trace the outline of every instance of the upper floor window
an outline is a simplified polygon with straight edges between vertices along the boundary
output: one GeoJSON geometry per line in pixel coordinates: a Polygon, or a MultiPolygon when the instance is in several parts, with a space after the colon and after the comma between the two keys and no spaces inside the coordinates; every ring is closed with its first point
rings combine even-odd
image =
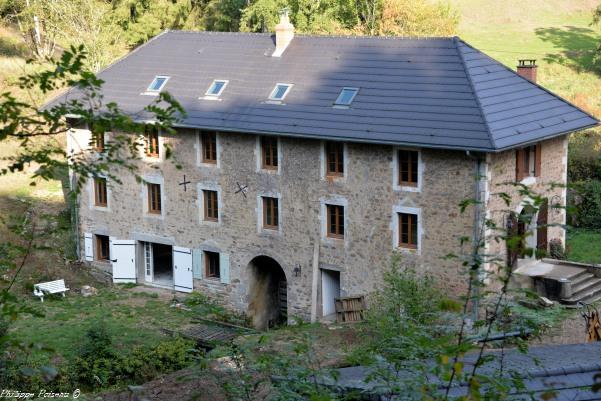
{"type": "Polygon", "coordinates": [[[516,181],[521,181],[526,178],[540,176],[541,164],[541,143],[516,150],[516,181]]]}
{"type": "Polygon", "coordinates": [[[201,141],[202,163],[213,164],[217,164],[217,136],[216,132],[203,131],[201,134],[201,141]]]}
{"type": "Polygon", "coordinates": [[[147,125],[145,128],[145,152],[146,156],[150,157],[159,158],[159,135],[158,128],[153,125],[147,125]]]}
{"type": "Polygon", "coordinates": [[[221,274],[220,269],[220,255],[216,252],[204,251],[205,273],[205,278],[220,278],[221,274]]]}
{"type": "Polygon", "coordinates": [[[169,78],[170,77],[164,76],[156,76],[152,82],[147,89],[147,92],[159,92],[162,90],[169,78]]]}
{"type": "Polygon", "coordinates": [[[359,88],[344,87],[341,91],[338,97],[334,103],[335,106],[350,106],[353,101],[359,90],[359,88]]]}
{"type": "Polygon", "coordinates": [[[107,182],[106,178],[96,177],[94,180],[94,191],[95,205],[99,207],[107,207],[107,182]]]}
{"type": "Polygon", "coordinates": [[[327,228],[326,234],[328,237],[342,239],[344,238],[344,233],[345,229],[344,224],[344,206],[327,204],[326,206],[327,220],[327,228]]]}
{"type": "Polygon", "coordinates": [[[406,213],[398,213],[399,237],[399,247],[404,248],[413,249],[417,249],[418,245],[418,215],[414,214],[406,213]]]}
{"type": "Polygon", "coordinates": [[[261,137],[262,168],[270,170],[278,170],[278,139],[275,137],[261,137]]]}
{"type": "Polygon", "coordinates": [[[402,150],[398,150],[398,186],[414,187],[418,186],[419,151],[402,150]]]}
{"type": "Polygon", "coordinates": [[[279,226],[279,202],[278,198],[270,197],[263,197],[263,227],[269,229],[273,229],[277,230],[279,226]]]}
{"type": "Polygon", "coordinates": [[[344,144],[340,142],[326,142],[325,146],[326,160],[326,176],[344,176],[344,144]]]}
{"type": "Polygon", "coordinates": [[[218,192],[213,190],[203,190],[204,206],[204,219],[207,221],[218,221],[219,217],[219,211],[218,192]]]}
{"type": "Polygon", "coordinates": [[[277,101],[281,101],[284,99],[291,89],[293,85],[291,84],[278,83],[275,87],[271,93],[269,97],[269,100],[277,101]]]}
{"type": "Polygon", "coordinates": [[[147,184],[148,200],[148,212],[152,214],[161,214],[162,209],[161,200],[161,184],[149,183],[147,184]]]}

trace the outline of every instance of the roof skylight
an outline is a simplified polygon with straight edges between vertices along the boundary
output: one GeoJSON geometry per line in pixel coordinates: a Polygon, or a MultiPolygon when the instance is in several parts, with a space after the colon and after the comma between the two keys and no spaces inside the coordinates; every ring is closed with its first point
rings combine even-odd
{"type": "Polygon", "coordinates": [[[334,103],[334,105],[339,106],[350,106],[350,105],[359,91],[359,88],[345,87],[343,87],[338,97],[334,103]]]}
{"type": "Polygon", "coordinates": [[[147,89],[148,92],[159,92],[162,90],[169,78],[170,77],[164,76],[155,76],[154,80],[152,82],[147,89]]]}
{"type": "Polygon", "coordinates": [[[278,83],[277,83],[275,87],[271,93],[269,97],[269,100],[278,101],[282,101],[286,96],[289,92],[293,85],[292,84],[278,83]]]}
{"type": "Polygon", "coordinates": [[[205,94],[207,96],[215,97],[219,97],[227,85],[229,81],[225,80],[214,80],[213,82],[205,94]]]}

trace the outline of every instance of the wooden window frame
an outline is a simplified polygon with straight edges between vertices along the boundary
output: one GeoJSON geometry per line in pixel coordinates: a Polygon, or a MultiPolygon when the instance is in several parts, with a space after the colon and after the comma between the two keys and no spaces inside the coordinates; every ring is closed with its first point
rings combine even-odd
{"type": "Polygon", "coordinates": [[[343,177],[345,172],[344,173],[345,153],[345,144],[341,142],[335,142],[329,141],[325,143],[325,149],[326,177],[343,177]],[[333,156],[333,161],[331,157],[331,156],[333,156]]]}
{"type": "Polygon", "coordinates": [[[278,161],[279,153],[279,139],[276,137],[268,136],[264,136],[260,138],[261,158],[261,165],[263,169],[277,171],[279,167],[279,159],[278,161]]]}
{"type": "Polygon", "coordinates": [[[150,158],[160,158],[160,135],[158,127],[151,125],[146,125],[144,136],[145,140],[145,155],[150,158]]]}
{"type": "Polygon", "coordinates": [[[105,140],[104,133],[97,133],[95,134],[94,143],[94,150],[99,153],[104,152],[105,148],[105,140]]]}
{"type": "Polygon", "coordinates": [[[408,187],[417,188],[419,185],[420,176],[419,172],[420,166],[420,153],[418,150],[398,149],[397,152],[397,161],[398,177],[397,184],[401,187],[408,187]],[[409,156],[407,162],[407,175],[408,181],[403,181],[403,175],[404,171],[403,166],[405,159],[404,155],[409,156]]]}
{"type": "Polygon", "coordinates": [[[102,177],[94,177],[94,194],[95,206],[107,208],[108,204],[107,179],[102,177]]]}
{"type": "Polygon", "coordinates": [[[400,248],[411,249],[417,250],[419,243],[419,215],[412,213],[398,212],[398,245],[400,248]],[[403,242],[404,226],[403,221],[403,216],[408,216],[407,229],[407,242],[403,242]],[[413,237],[415,234],[415,244],[413,241],[413,237]],[[413,231],[415,228],[415,232],[413,231]]]}
{"type": "Polygon", "coordinates": [[[148,214],[155,214],[159,215],[162,214],[161,188],[161,184],[153,183],[147,183],[148,201],[148,214]]]}
{"type": "Polygon", "coordinates": [[[102,235],[95,235],[96,239],[96,260],[103,261],[110,261],[110,241],[108,236],[102,235]],[[103,250],[106,250],[106,255],[103,254],[103,250]]]}
{"type": "Polygon", "coordinates": [[[204,218],[205,221],[211,221],[215,222],[219,221],[219,200],[218,191],[214,190],[207,189],[203,189],[204,218]]]}
{"type": "Polygon", "coordinates": [[[266,229],[275,230],[279,230],[279,198],[274,197],[262,196],[263,210],[263,227],[266,229]],[[270,219],[272,223],[276,224],[268,224],[270,219]]]}
{"type": "Polygon", "coordinates": [[[201,153],[201,162],[205,164],[217,164],[217,133],[214,131],[200,131],[201,153]]]}
{"type": "Polygon", "coordinates": [[[220,254],[216,252],[204,251],[203,253],[205,274],[205,278],[214,279],[221,279],[220,270],[220,254]],[[211,263],[212,259],[215,263],[211,263]],[[213,270],[212,267],[216,267],[213,270]]]}
{"type": "Polygon", "coordinates": [[[345,207],[341,205],[330,204],[326,204],[326,217],[327,221],[326,230],[326,236],[330,238],[340,239],[344,239],[345,233],[345,207]],[[333,227],[332,223],[332,213],[334,213],[335,222],[333,227]],[[334,232],[332,231],[334,228],[334,232]]]}
{"type": "Polygon", "coordinates": [[[541,156],[542,144],[538,143],[539,144],[532,145],[522,148],[516,150],[516,181],[519,182],[527,178],[534,177],[539,177],[541,174],[541,156]],[[533,169],[530,168],[530,156],[534,154],[533,169]]]}

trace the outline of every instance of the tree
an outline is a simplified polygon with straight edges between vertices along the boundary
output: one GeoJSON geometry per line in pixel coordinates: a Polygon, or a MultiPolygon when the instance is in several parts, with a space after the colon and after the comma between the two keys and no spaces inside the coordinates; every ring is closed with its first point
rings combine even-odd
{"type": "Polygon", "coordinates": [[[382,35],[403,36],[449,36],[455,33],[459,20],[459,16],[456,12],[452,10],[449,4],[439,3],[431,3],[426,1],[406,0],[384,0],[382,6],[380,19],[378,29],[378,34],[382,35]]]}

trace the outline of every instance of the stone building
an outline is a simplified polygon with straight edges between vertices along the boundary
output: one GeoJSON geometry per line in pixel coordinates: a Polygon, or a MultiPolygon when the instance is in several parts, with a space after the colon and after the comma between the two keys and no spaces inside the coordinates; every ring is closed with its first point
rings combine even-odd
{"type": "MultiPolygon", "coordinates": [[[[142,110],[162,91],[169,91],[187,111],[172,135],[149,128],[139,166],[144,182],[137,182],[131,173],[123,172],[120,185],[101,177],[90,178],[78,206],[83,259],[106,265],[116,282],[139,282],[187,291],[197,290],[215,296],[233,308],[248,313],[259,328],[297,317],[314,320],[334,313],[334,297],[370,293],[378,286],[394,251],[400,253],[402,261],[434,275],[450,294],[460,295],[468,282],[460,263],[443,256],[471,252],[461,247],[461,239],[477,237],[484,218],[491,218],[504,227],[512,218],[494,194],[505,182],[517,180],[537,190],[552,182],[566,183],[568,133],[596,125],[599,121],[536,84],[534,63],[522,63],[516,73],[457,38],[406,39],[402,38],[294,36],[294,29],[284,16],[274,35],[167,31],[101,72],[104,97],[151,126],[142,110]],[[466,199],[478,199],[482,203],[461,214],[458,205],[466,199]],[[166,145],[170,147],[182,170],[164,156],[166,145]]],[[[565,222],[564,213],[549,212],[539,217],[534,246],[544,250],[549,238],[563,239],[563,231],[545,224],[565,222]]],[[[71,151],[96,152],[88,130],[74,127],[69,135],[71,151]]],[[[516,215],[522,212],[527,202],[514,188],[506,185],[516,215]]],[[[561,187],[548,195],[554,203],[565,204],[565,192],[561,187]]],[[[505,245],[492,241],[486,245],[489,251],[504,255],[505,245]]],[[[103,141],[110,141],[113,133],[106,133],[103,141]]]]}

